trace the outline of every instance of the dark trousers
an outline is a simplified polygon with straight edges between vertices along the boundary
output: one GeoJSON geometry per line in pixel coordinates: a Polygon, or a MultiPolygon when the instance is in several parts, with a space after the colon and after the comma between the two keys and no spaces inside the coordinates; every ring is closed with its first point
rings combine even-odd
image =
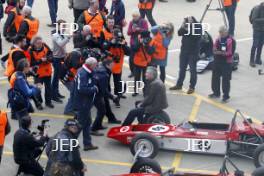
{"type": "Polygon", "coordinates": [[[121,79],[122,73],[118,74],[114,74],[113,72],[114,89],[114,94],[118,96],[121,96],[122,92],[121,93],[122,89],[122,81],[121,83],[122,80],[121,79]]]}
{"type": "Polygon", "coordinates": [[[253,44],[251,50],[250,62],[252,63],[257,62],[257,63],[261,63],[261,55],[264,42],[264,32],[262,31],[255,31],[254,29],[253,34],[253,44]]]}
{"type": "MultiPolygon", "coordinates": [[[[160,78],[164,84],[166,77],[166,66],[159,66],[160,72],[160,78]]],[[[154,67],[159,67],[156,65],[154,65],[154,67]]]]}
{"type": "Polygon", "coordinates": [[[144,120],[143,121],[144,117],[144,108],[134,108],[136,109],[132,109],[128,114],[122,125],[123,126],[127,126],[131,125],[136,118],[137,118],[138,122],[142,124],[144,120]]]}
{"type": "Polygon", "coordinates": [[[177,82],[177,86],[181,87],[183,86],[184,78],[185,80],[187,66],[189,65],[190,69],[191,78],[190,79],[190,85],[189,87],[194,89],[196,85],[197,81],[197,71],[196,73],[197,57],[199,56],[194,55],[190,55],[185,53],[181,53],[180,56],[180,64],[179,77],[177,82]]]}
{"type": "Polygon", "coordinates": [[[26,174],[30,174],[36,176],[43,176],[44,172],[43,168],[42,167],[37,161],[33,160],[26,162],[19,165],[20,171],[26,174]]]}
{"type": "Polygon", "coordinates": [[[62,58],[53,58],[53,62],[52,63],[54,71],[53,73],[52,84],[52,97],[54,98],[58,98],[59,92],[59,75],[61,71],[62,66],[61,61],[64,59],[62,58]]]}
{"type": "MultiPolygon", "coordinates": [[[[45,95],[44,93],[45,98],[45,102],[46,104],[50,104],[51,102],[52,93],[50,92],[52,92],[51,83],[51,76],[46,77],[36,78],[35,79],[35,84],[38,83],[44,84],[45,90],[45,95]]],[[[41,94],[39,98],[38,96],[38,100],[42,99],[41,96],[41,94]]]]}
{"type": "Polygon", "coordinates": [[[0,166],[1,164],[2,157],[3,151],[3,146],[0,146],[0,166]]]}
{"type": "Polygon", "coordinates": [[[74,112],[73,103],[74,91],[73,93],[74,85],[74,81],[69,81],[71,82],[67,82],[64,84],[65,86],[68,90],[70,94],[69,97],[68,101],[64,109],[64,114],[70,113],[74,112]]]}
{"type": "Polygon", "coordinates": [[[132,50],[129,57],[129,67],[132,75],[133,73],[134,75],[134,53],[132,50]]]}
{"type": "Polygon", "coordinates": [[[157,24],[153,17],[152,13],[153,9],[146,10],[144,9],[139,9],[140,14],[142,18],[146,18],[144,17],[146,16],[148,20],[151,25],[152,26],[156,26],[157,24]]]}
{"type": "Polygon", "coordinates": [[[134,92],[137,93],[138,93],[137,86],[139,84],[136,82],[142,80],[145,84],[145,77],[146,67],[142,67],[135,65],[134,68],[134,92]]]}
{"type": "Polygon", "coordinates": [[[82,109],[77,111],[77,119],[80,124],[81,124],[82,128],[80,132],[82,131],[83,135],[83,145],[85,146],[90,145],[92,144],[91,139],[90,132],[91,120],[92,122],[91,117],[91,113],[89,109],[82,109]]]}
{"type": "Polygon", "coordinates": [[[97,114],[94,122],[92,127],[92,131],[94,131],[99,130],[102,126],[103,119],[106,113],[105,102],[103,97],[99,96],[95,97],[95,99],[94,104],[97,110],[97,114]]]}
{"type": "Polygon", "coordinates": [[[57,18],[58,4],[58,0],[48,0],[49,13],[50,15],[51,21],[52,23],[56,23],[57,22],[57,18]]]}
{"type": "Polygon", "coordinates": [[[232,65],[228,63],[220,63],[214,62],[212,74],[212,84],[211,84],[213,92],[215,95],[220,96],[221,92],[220,94],[221,76],[222,78],[222,90],[224,95],[222,96],[225,98],[229,98],[230,86],[230,82],[232,75],[232,65]]]}
{"type": "Polygon", "coordinates": [[[236,2],[232,2],[234,3],[230,6],[225,7],[225,11],[228,19],[229,30],[229,34],[233,36],[234,36],[235,24],[235,15],[237,4],[236,2]]]}
{"type": "Polygon", "coordinates": [[[104,97],[105,106],[106,114],[105,114],[108,119],[108,122],[115,121],[117,120],[113,112],[112,111],[110,104],[109,99],[108,97],[104,97]]]}
{"type": "Polygon", "coordinates": [[[84,10],[74,9],[73,8],[74,22],[75,23],[77,23],[79,16],[82,14],[84,10]]]}

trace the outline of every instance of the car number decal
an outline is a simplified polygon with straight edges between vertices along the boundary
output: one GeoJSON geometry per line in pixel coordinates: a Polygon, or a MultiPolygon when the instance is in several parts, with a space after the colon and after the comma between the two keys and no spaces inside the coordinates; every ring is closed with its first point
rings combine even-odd
{"type": "Polygon", "coordinates": [[[128,132],[130,128],[129,126],[125,126],[121,128],[120,131],[122,133],[128,132]]]}
{"type": "Polygon", "coordinates": [[[153,125],[155,126],[151,126],[148,130],[150,132],[156,133],[160,133],[165,132],[169,130],[169,127],[168,126],[160,125],[153,125]]]}

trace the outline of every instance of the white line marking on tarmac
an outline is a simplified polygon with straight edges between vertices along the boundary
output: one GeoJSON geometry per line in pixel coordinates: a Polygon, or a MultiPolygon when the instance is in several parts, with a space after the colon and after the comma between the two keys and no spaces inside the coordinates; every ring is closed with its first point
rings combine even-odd
{"type": "Polygon", "coordinates": [[[7,77],[0,77],[0,80],[7,80],[7,77]]]}

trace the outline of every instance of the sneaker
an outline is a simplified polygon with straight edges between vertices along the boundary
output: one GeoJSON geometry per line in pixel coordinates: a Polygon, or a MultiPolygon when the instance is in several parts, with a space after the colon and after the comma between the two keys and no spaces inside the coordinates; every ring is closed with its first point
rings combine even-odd
{"type": "Polygon", "coordinates": [[[55,28],[56,26],[56,24],[54,23],[50,23],[52,24],[47,24],[48,28],[49,27],[55,28]]]}
{"type": "Polygon", "coordinates": [[[44,109],[42,105],[40,105],[42,104],[38,105],[35,107],[39,110],[43,110],[44,109]]]}
{"type": "Polygon", "coordinates": [[[119,102],[115,102],[115,104],[116,108],[120,108],[121,107],[119,102]]]}
{"type": "Polygon", "coordinates": [[[250,66],[254,68],[255,66],[256,68],[256,64],[254,62],[250,62],[250,66]]]}
{"type": "Polygon", "coordinates": [[[135,76],[131,73],[132,74],[128,75],[128,78],[133,78],[135,76]]]}
{"type": "Polygon", "coordinates": [[[93,150],[97,150],[98,148],[98,147],[91,144],[92,145],[85,145],[83,149],[85,151],[93,150]]]}
{"type": "Polygon", "coordinates": [[[208,96],[208,97],[213,99],[216,98],[220,98],[220,95],[217,95],[213,93],[209,95],[208,96]]]}
{"type": "Polygon", "coordinates": [[[230,97],[223,97],[222,102],[223,103],[228,103],[230,99],[230,97]]]}
{"type": "Polygon", "coordinates": [[[104,136],[104,134],[99,132],[98,131],[98,130],[93,131],[93,129],[90,133],[91,135],[96,136],[104,136]]]}
{"type": "Polygon", "coordinates": [[[182,86],[178,86],[176,85],[174,86],[169,88],[169,90],[182,90],[182,86]]]}
{"type": "Polygon", "coordinates": [[[53,109],[54,107],[55,106],[51,103],[47,103],[46,106],[47,107],[53,109]]]}
{"type": "Polygon", "coordinates": [[[102,126],[97,129],[99,130],[104,130],[108,128],[109,127],[104,126],[102,126]]]}
{"type": "Polygon", "coordinates": [[[63,99],[66,97],[64,96],[59,93],[58,96],[58,98],[63,99]]]}
{"type": "Polygon", "coordinates": [[[51,99],[57,103],[63,103],[63,101],[57,97],[58,98],[53,98],[51,99]]]}
{"type": "Polygon", "coordinates": [[[196,90],[192,88],[188,88],[190,89],[187,91],[187,94],[193,94],[195,91],[196,90]]]}
{"type": "Polygon", "coordinates": [[[121,124],[121,121],[119,120],[112,120],[107,122],[110,124],[121,124]]]}
{"type": "Polygon", "coordinates": [[[138,93],[134,93],[133,92],[132,97],[134,97],[138,96],[138,93]]]}

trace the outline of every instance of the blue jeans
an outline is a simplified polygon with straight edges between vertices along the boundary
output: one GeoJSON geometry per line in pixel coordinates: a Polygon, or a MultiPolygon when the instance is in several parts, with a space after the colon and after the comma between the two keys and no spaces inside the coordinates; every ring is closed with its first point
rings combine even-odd
{"type": "Polygon", "coordinates": [[[70,96],[64,110],[64,114],[67,114],[73,112],[73,90],[74,82],[72,81],[70,82],[68,82],[63,85],[68,89],[69,93],[70,91],[70,96]]]}
{"type": "Polygon", "coordinates": [[[262,62],[261,59],[261,55],[264,42],[264,32],[262,31],[255,31],[254,29],[253,34],[253,44],[251,50],[250,62],[252,63],[256,63],[255,62],[260,64],[262,62]]]}
{"type": "Polygon", "coordinates": [[[235,2],[230,6],[225,7],[225,11],[228,19],[229,30],[229,34],[233,36],[234,36],[235,24],[235,13],[237,5],[237,3],[235,2]]]}
{"type": "Polygon", "coordinates": [[[49,11],[51,20],[52,23],[56,23],[57,19],[58,4],[58,0],[48,0],[49,11]]]}
{"type": "Polygon", "coordinates": [[[90,145],[92,144],[91,139],[90,133],[91,123],[92,122],[91,117],[91,113],[89,109],[81,109],[83,110],[78,110],[77,115],[77,119],[81,125],[82,127],[82,128],[80,132],[82,131],[83,135],[83,145],[85,146],[90,145]]]}
{"type": "Polygon", "coordinates": [[[32,8],[34,1],[35,0],[27,0],[27,5],[31,7],[32,8]]]}
{"type": "Polygon", "coordinates": [[[53,98],[57,98],[59,94],[59,76],[61,69],[62,65],[61,64],[62,58],[53,58],[53,64],[52,62],[54,70],[52,82],[52,84],[53,98]]]}

